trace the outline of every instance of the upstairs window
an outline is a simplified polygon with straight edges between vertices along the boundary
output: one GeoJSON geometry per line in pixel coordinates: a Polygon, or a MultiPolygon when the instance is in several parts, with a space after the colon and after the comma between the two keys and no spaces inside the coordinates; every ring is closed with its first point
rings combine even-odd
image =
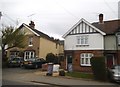
{"type": "Polygon", "coordinates": [[[83,35],[85,36],[77,36],[77,45],[88,45],[88,35],[83,35]]]}
{"type": "Polygon", "coordinates": [[[33,37],[31,37],[33,36],[29,37],[29,44],[28,42],[29,46],[33,46],[33,37]]]}

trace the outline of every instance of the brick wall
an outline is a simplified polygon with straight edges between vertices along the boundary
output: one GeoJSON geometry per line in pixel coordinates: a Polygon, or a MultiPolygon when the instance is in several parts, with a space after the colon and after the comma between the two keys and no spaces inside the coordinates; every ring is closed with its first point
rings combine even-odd
{"type": "MultiPolygon", "coordinates": [[[[69,51],[65,51],[65,58],[66,56],[66,55],[71,53],[73,56],[73,71],[87,72],[92,72],[92,70],[90,66],[81,66],[80,63],[80,55],[83,53],[91,53],[95,55],[93,56],[103,56],[103,51],[97,50],[85,50],[83,51],[71,51],[73,52],[69,51]]],[[[66,69],[66,57],[63,63],[62,61],[62,64],[61,64],[64,69],[66,69]]]]}

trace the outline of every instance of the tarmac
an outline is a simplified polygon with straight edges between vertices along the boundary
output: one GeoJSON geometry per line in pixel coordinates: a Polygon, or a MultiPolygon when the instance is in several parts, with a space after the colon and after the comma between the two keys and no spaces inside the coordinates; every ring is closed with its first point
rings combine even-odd
{"type": "Polygon", "coordinates": [[[52,86],[50,87],[60,87],[62,86],[67,87],[76,86],[80,87],[78,86],[84,86],[82,85],[90,87],[90,86],[94,87],[92,86],[98,87],[96,86],[108,87],[106,86],[111,87],[120,87],[118,84],[114,83],[106,82],[102,82],[91,79],[74,78],[73,77],[65,76],[59,76],[59,73],[58,72],[54,72],[52,76],[46,76],[47,71],[46,73],[46,71],[38,70],[34,72],[30,72],[24,73],[22,72],[18,73],[14,73],[10,72],[12,73],[7,72],[3,74],[4,76],[4,80],[6,80],[6,79],[10,81],[13,80],[11,81],[21,82],[25,82],[26,84],[26,82],[30,83],[28,82],[32,83],[33,81],[33,84],[39,84],[37,85],[42,84],[51,85],[48,87],[52,86]]]}

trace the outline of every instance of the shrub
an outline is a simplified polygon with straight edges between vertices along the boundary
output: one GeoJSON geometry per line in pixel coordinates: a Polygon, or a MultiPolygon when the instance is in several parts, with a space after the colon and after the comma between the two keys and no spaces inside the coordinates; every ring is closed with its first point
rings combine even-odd
{"type": "Polygon", "coordinates": [[[48,53],[46,57],[46,61],[49,63],[50,62],[54,63],[55,57],[56,56],[52,53],[48,53]]]}
{"type": "Polygon", "coordinates": [[[97,80],[106,81],[107,79],[107,75],[105,63],[105,58],[103,57],[93,57],[95,58],[91,58],[91,64],[94,76],[95,79],[97,80]]]}

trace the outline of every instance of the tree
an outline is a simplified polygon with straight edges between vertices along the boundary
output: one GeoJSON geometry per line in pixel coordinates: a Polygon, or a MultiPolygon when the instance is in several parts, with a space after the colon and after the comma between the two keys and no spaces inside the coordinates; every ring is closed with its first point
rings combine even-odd
{"type": "Polygon", "coordinates": [[[46,57],[46,61],[49,62],[50,62],[54,63],[55,57],[56,56],[52,53],[48,53],[46,57]]]}
{"type": "Polygon", "coordinates": [[[24,43],[25,37],[26,39],[25,33],[21,33],[20,30],[21,29],[15,29],[12,27],[6,27],[6,28],[2,30],[2,41],[1,45],[2,51],[2,57],[4,60],[5,56],[5,51],[11,48],[15,47],[22,48],[23,48],[27,45],[24,43]]]}

